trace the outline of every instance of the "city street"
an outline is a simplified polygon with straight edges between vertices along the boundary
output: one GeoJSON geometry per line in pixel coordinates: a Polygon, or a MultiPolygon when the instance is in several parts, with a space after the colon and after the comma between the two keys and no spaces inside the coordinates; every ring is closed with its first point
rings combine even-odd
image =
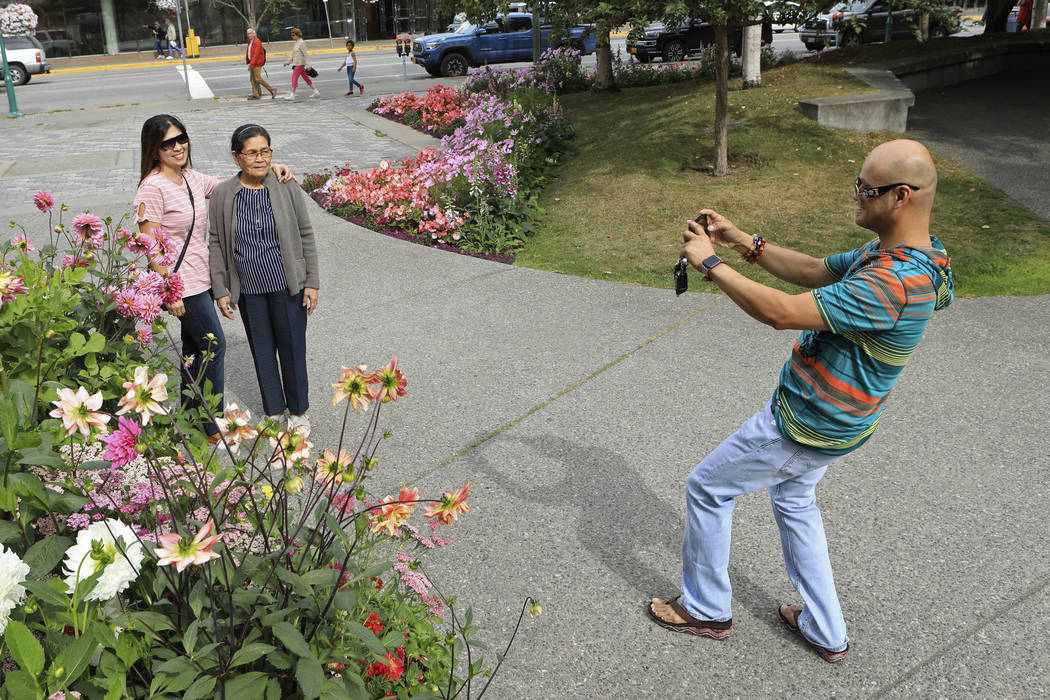
{"type": "MultiPolygon", "coordinates": [[[[182,75],[182,60],[155,60],[150,64],[150,54],[142,54],[142,65],[39,75],[16,91],[19,110],[25,114],[85,108],[139,104],[188,98],[188,90],[182,75]]],[[[438,80],[430,77],[424,69],[398,57],[393,49],[358,50],[358,80],[366,85],[365,99],[370,103],[372,97],[406,91],[424,91],[438,80]]],[[[190,84],[195,100],[249,95],[248,73],[242,58],[238,56],[223,60],[189,62],[190,84]]],[[[311,62],[321,75],[315,80],[324,98],[343,98],[347,85],[345,73],[335,71],[343,61],[343,51],[312,48],[311,62]]],[[[265,78],[283,95],[290,90],[291,68],[282,67],[285,57],[271,54],[267,61],[265,78]]],[[[774,34],[774,47],[779,51],[805,52],[796,32],[774,34]]],[[[624,37],[613,37],[613,48],[627,61],[624,37]]],[[[584,58],[584,65],[593,69],[596,58],[592,55],[584,58]]],[[[442,78],[441,82],[456,85],[463,78],[442,78]]],[[[529,63],[502,64],[498,67],[526,67],[529,63]]],[[[300,90],[300,95],[308,95],[309,91],[300,90]]]]}

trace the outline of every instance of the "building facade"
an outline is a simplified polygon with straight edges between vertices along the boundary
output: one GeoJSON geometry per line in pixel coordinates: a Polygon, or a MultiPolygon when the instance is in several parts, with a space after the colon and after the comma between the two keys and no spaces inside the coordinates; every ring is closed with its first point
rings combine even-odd
{"type": "MultiPolygon", "coordinates": [[[[307,39],[334,37],[362,41],[390,38],[401,32],[416,34],[439,30],[444,25],[439,20],[436,0],[299,0],[276,15],[266,12],[266,0],[179,0],[179,19],[185,32],[188,12],[189,24],[203,47],[244,43],[250,9],[254,6],[259,37],[266,41],[288,41],[292,27],[299,27],[307,39]]],[[[146,0],[27,0],[39,17],[38,30],[56,34],[68,40],[54,55],[89,55],[128,52],[152,52],[155,44],[151,29],[154,20],[164,25],[165,16],[176,22],[175,13],[162,11],[146,0]]]]}

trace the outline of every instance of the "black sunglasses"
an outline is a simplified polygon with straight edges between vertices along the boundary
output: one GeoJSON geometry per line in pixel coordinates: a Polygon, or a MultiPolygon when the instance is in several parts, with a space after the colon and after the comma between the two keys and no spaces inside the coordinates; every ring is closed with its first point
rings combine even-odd
{"type": "Polygon", "coordinates": [[[187,145],[189,142],[189,136],[184,132],[176,136],[162,141],[159,143],[159,148],[164,151],[171,151],[177,144],[182,145],[187,145]]]}
{"type": "Polygon", "coordinates": [[[858,177],[855,182],[855,192],[857,197],[866,199],[879,197],[890,191],[894,188],[900,186],[906,186],[913,190],[919,191],[920,187],[905,183],[896,183],[875,187],[864,187],[860,178],[858,177]]]}

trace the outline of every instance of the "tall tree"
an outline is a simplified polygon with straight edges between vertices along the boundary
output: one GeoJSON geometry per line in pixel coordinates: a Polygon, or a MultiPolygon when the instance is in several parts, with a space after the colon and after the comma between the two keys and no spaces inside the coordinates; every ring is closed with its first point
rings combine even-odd
{"type": "Polygon", "coordinates": [[[232,10],[244,20],[247,28],[257,30],[264,19],[277,16],[286,12],[298,10],[299,6],[292,0],[214,0],[215,4],[232,10]]]}

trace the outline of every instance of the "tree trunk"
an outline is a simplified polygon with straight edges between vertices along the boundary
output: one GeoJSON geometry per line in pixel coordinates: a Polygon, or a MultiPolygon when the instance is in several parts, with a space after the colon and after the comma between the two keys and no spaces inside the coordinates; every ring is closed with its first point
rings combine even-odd
{"type": "Polygon", "coordinates": [[[728,146],[727,142],[728,130],[728,90],[729,68],[729,50],[726,24],[714,24],[716,44],[716,92],[714,133],[715,155],[713,174],[719,177],[727,175],[729,171],[728,164],[728,146]]]}
{"type": "Polygon", "coordinates": [[[929,40],[930,13],[927,10],[920,13],[919,21],[920,39],[924,42],[929,40]]]}
{"type": "MultiPolygon", "coordinates": [[[[743,89],[761,87],[761,23],[757,24],[749,24],[743,28],[742,49],[743,89]]],[[[760,16],[757,21],[761,22],[760,16]]]]}
{"type": "Polygon", "coordinates": [[[607,29],[599,29],[596,33],[596,57],[597,63],[592,90],[597,91],[610,92],[618,90],[614,80],[612,68],[612,59],[610,33],[607,29]]]}
{"type": "Polygon", "coordinates": [[[1046,21],[1048,4],[1048,0],[1036,0],[1033,7],[1033,11],[1030,30],[1035,31],[1042,29],[1046,26],[1046,21]]]}

